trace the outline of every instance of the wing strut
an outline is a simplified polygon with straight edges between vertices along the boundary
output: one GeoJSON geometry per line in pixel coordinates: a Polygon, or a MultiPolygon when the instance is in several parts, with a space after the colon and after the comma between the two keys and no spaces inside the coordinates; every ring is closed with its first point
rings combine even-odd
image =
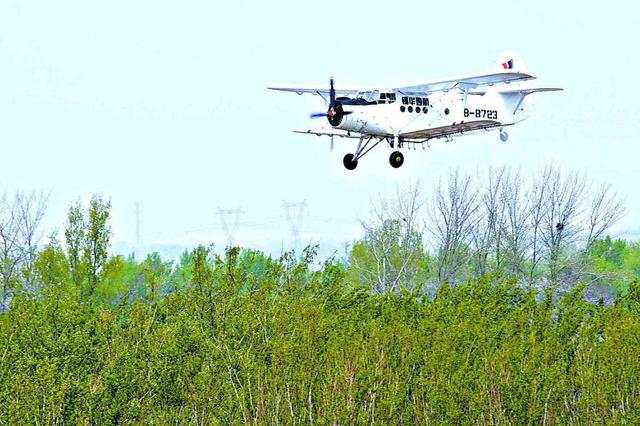
{"type": "Polygon", "coordinates": [[[369,147],[370,142],[374,139],[372,136],[369,136],[366,142],[362,146],[362,142],[364,138],[360,138],[356,152],[355,150],[354,158],[356,161],[361,158],[378,145],[381,141],[380,139],[376,139],[376,141],[369,147]]]}

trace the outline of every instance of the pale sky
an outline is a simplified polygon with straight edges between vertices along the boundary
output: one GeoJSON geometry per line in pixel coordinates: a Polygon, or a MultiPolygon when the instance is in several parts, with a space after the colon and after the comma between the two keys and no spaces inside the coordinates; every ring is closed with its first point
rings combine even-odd
{"type": "Polygon", "coordinates": [[[476,3],[431,1],[276,2],[152,1],[0,1],[0,190],[36,189],[51,192],[47,226],[62,226],[70,202],[97,192],[112,200],[114,242],[135,242],[135,202],[142,207],[142,240],[147,244],[188,244],[211,241],[224,245],[217,208],[242,208],[244,212],[235,237],[239,243],[269,249],[289,244],[290,237],[281,202],[306,200],[308,207],[302,230],[304,238],[338,246],[358,235],[358,218],[366,216],[371,198],[392,194],[400,183],[419,181],[428,189],[453,167],[468,171],[507,164],[528,173],[551,161],[570,171],[586,171],[595,182],[609,182],[625,199],[629,211],[620,229],[640,229],[640,147],[640,90],[635,82],[640,66],[635,44],[640,35],[640,11],[634,1],[597,2],[501,1],[476,3]],[[297,82],[324,86],[332,74],[342,86],[393,86],[402,81],[424,81],[488,70],[504,50],[518,51],[541,84],[564,87],[566,92],[537,95],[529,120],[510,130],[510,142],[500,144],[497,133],[463,138],[454,143],[405,153],[405,165],[397,171],[388,166],[386,147],[362,159],[355,173],[343,170],[341,157],[354,149],[353,143],[337,140],[333,154],[326,139],[293,134],[291,130],[309,125],[308,113],[325,109],[318,98],[266,91],[273,82],[297,82]]]}

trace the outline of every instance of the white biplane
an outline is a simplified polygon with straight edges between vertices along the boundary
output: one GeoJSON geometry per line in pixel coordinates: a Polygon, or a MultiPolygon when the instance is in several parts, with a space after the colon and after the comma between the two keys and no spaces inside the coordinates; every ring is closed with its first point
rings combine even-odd
{"type": "Polygon", "coordinates": [[[355,152],[344,155],[343,164],[347,169],[354,170],[361,158],[380,143],[386,143],[394,150],[388,159],[393,168],[401,167],[405,159],[400,149],[419,144],[429,146],[432,140],[441,139],[448,141],[457,136],[477,132],[499,130],[500,139],[504,142],[509,138],[504,129],[524,120],[525,98],[532,93],[563,90],[555,87],[527,87],[522,83],[536,78],[527,72],[522,61],[511,54],[498,61],[498,70],[481,75],[387,89],[334,89],[334,78],[330,78],[329,89],[293,87],[268,87],[273,90],[321,96],[329,106],[327,112],[311,114],[311,118],[325,117],[331,127],[316,129],[295,130],[299,133],[330,137],[333,149],[333,137],[359,139],[355,152]]]}

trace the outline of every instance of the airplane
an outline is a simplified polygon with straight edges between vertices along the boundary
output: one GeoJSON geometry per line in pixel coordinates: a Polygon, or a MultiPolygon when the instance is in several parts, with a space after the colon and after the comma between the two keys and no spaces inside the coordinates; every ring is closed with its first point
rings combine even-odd
{"type": "Polygon", "coordinates": [[[396,169],[404,164],[404,156],[400,150],[406,147],[429,146],[433,140],[443,139],[449,142],[455,137],[482,132],[499,130],[500,141],[506,142],[509,136],[504,129],[524,120],[525,99],[529,94],[564,90],[556,87],[526,87],[521,83],[535,79],[526,69],[523,61],[516,55],[511,54],[500,58],[497,69],[484,74],[393,88],[359,89],[335,89],[334,77],[330,78],[328,89],[295,87],[268,87],[269,90],[318,95],[328,104],[327,113],[312,113],[309,118],[326,118],[330,128],[294,130],[299,133],[330,137],[332,150],[334,137],[358,139],[356,151],[344,155],[343,164],[347,170],[355,170],[360,159],[381,143],[388,144],[393,151],[389,158],[390,165],[396,169]]]}

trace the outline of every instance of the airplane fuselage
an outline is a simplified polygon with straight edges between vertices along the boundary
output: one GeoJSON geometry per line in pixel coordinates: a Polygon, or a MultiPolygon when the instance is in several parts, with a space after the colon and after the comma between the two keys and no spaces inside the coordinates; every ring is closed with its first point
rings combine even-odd
{"type": "Polygon", "coordinates": [[[333,127],[340,130],[374,136],[392,137],[401,134],[410,134],[424,129],[441,128],[477,121],[490,122],[485,128],[496,128],[513,124],[521,119],[518,113],[522,111],[522,105],[516,105],[519,100],[514,97],[502,95],[496,91],[487,91],[481,94],[468,93],[461,90],[448,90],[450,91],[432,93],[428,96],[411,96],[400,93],[379,91],[377,104],[365,105],[348,105],[343,108],[351,113],[344,116],[338,125],[333,127]]]}

